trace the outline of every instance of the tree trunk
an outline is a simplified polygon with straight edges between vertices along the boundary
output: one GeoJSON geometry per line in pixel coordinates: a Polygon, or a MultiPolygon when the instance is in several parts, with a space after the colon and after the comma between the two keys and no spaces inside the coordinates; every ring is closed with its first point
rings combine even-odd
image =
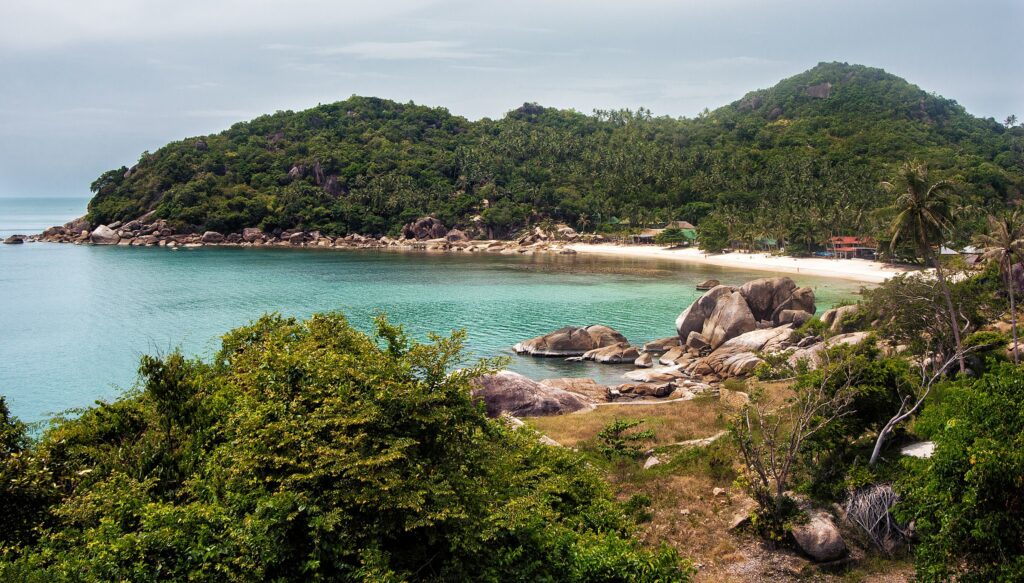
{"type": "Polygon", "coordinates": [[[944,297],[949,315],[955,342],[955,349],[959,357],[959,367],[961,375],[966,372],[965,360],[963,354],[959,327],[949,288],[946,281],[938,259],[932,254],[929,248],[926,254],[931,260],[944,297]]]}
{"type": "Polygon", "coordinates": [[[1015,300],[1015,282],[1012,277],[1012,273],[1007,277],[1008,285],[1008,290],[1010,302],[1012,335],[1013,339],[1013,359],[1015,365],[1019,365],[1018,344],[1018,334],[1016,313],[1015,300]]]}

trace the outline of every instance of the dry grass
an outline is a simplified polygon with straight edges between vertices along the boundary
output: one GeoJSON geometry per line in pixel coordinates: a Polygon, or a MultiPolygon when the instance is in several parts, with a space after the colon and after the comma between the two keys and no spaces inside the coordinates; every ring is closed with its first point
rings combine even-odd
{"type": "Polygon", "coordinates": [[[719,408],[717,400],[710,398],[699,398],[689,401],[683,401],[657,405],[603,406],[584,413],[527,419],[529,424],[549,437],[568,447],[575,447],[585,442],[593,440],[601,429],[617,418],[644,419],[644,427],[655,431],[655,444],[664,444],[711,436],[725,427],[725,418],[719,408]]]}
{"type": "MultiPolygon", "coordinates": [[[[644,427],[654,429],[656,446],[710,436],[722,430],[735,411],[724,406],[716,398],[703,398],[660,405],[619,407],[606,406],[584,413],[526,420],[531,426],[566,446],[589,451],[597,465],[604,468],[607,479],[623,502],[636,494],[649,497],[651,519],[640,524],[637,535],[648,547],[669,544],[698,566],[697,582],[731,582],[766,581],[778,583],[814,580],[840,583],[849,581],[896,582],[910,581],[912,569],[906,561],[890,561],[868,558],[859,560],[851,570],[844,573],[825,573],[795,553],[768,549],[751,535],[730,530],[730,525],[737,516],[746,512],[752,502],[732,484],[739,467],[737,452],[728,437],[704,448],[661,447],[657,454],[663,463],[648,470],[642,470],[643,460],[600,461],[590,447],[596,443],[596,433],[616,418],[644,418],[644,427]],[[715,487],[725,489],[725,495],[714,496],[715,487]]],[[[787,382],[759,382],[759,389],[771,407],[783,406],[792,393],[787,382]]]]}

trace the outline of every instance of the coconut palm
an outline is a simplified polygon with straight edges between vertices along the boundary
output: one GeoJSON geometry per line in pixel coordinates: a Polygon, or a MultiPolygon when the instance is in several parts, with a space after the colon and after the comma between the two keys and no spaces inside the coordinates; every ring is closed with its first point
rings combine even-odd
{"type": "Polygon", "coordinates": [[[988,215],[989,234],[981,234],[975,237],[976,244],[987,249],[986,255],[992,260],[997,262],[1009,296],[1013,339],[1013,356],[1015,364],[1019,364],[1019,358],[1017,350],[1018,342],[1018,335],[1016,315],[1015,293],[1016,283],[1012,276],[1013,266],[1024,250],[1024,218],[1019,211],[1013,211],[998,217],[988,215]]]}
{"type": "Polygon", "coordinates": [[[926,263],[934,268],[948,311],[961,373],[965,372],[966,367],[962,352],[960,329],[947,282],[937,256],[932,249],[933,245],[941,245],[950,226],[956,184],[950,180],[931,181],[926,163],[910,160],[901,165],[894,180],[881,183],[884,189],[898,194],[890,209],[895,215],[891,225],[890,253],[894,255],[899,241],[910,240],[926,263]]]}

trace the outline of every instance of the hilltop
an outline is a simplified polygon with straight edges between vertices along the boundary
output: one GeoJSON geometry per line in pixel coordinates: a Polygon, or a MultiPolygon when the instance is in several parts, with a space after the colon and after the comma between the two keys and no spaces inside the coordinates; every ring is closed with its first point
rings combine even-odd
{"type": "Polygon", "coordinates": [[[396,236],[409,221],[428,214],[472,234],[502,237],[547,217],[586,230],[629,222],[634,225],[678,219],[697,223],[710,217],[725,224],[734,238],[770,237],[809,245],[828,236],[833,224],[864,233],[882,234],[876,210],[890,200],[877,186],[900,161],[922,158],[939,174],[961,181],[961,197],[976,211],[957,225],[967,233],[980,223],[984,211],[1016,202],[1024,189],[1024,129],[972,116],[955,101],[937,96],[880,69],[841,63],[825,63],[695,118],[658,117],[647,110],[597,111],[590,115],[526,104],[499,119],[468,120],[445,109],[359,96],[298,112],[282,111],[237,124],[218,134],[185,139],[142,154],[137,165],[109,170],[94,182],[88,217],[95,223],[131,220],[151,211],[179,230],[235,232],[245,228],[318,230],[336,236],[354,233],[396,236]]]}

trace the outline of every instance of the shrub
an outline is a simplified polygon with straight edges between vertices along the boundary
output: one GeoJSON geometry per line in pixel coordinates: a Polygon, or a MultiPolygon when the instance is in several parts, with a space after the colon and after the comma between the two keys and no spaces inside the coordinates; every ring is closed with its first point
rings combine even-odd
{"type": "Polygon", "coordinates": [[[51,482],[63,486],[48,515],[29,523],[40,537],[0,555],[0,580],[202,580],[370,580],[476,580],[657,581],[685,579],[690,571],[671,549],[645,550],[629,535],[633,523],[597,474],[577,453],[540,444],[533,433],[488,420],[470,396],[470,380],[491,368],[488,362],[462,365],[462,333],[423,344],[408,341],[403,331],[380,318],[373,338],[354,330],[341,315],[316,315],[304,323],[271,315],[227,334],[216,358],[208,363],[173,355],[143,360],[141,390],[55,423],[32,449],[54,473],[51,482]]]}
{"type": "Polygon", "coordinates": [[[1011,364],[1001,364],[979,379],[958,381],[943,388],[941,403],[925,407],[922,425],[933,428],[931,436],[937,446],[930,460],[909,460],[905,463],[910,473],[896,485],[904,500],[897,508],[902,519],[914,521],[920,542],[916,549],[917,577],[923,581],[1024,581],[1024,477],[1024,372],[1011,364]]]}
{"type": "Polygon", "coordinates": [[[600,443],[599,451],[609,457],[617,457],[621,456],[633,458],[639,458],[645,449],[644,444],[653,440],[655,435],[652,429],[630,431],[644,424],[642,419],[625,419],[617,418],[605,426],[597,435],[600,443]]]}

